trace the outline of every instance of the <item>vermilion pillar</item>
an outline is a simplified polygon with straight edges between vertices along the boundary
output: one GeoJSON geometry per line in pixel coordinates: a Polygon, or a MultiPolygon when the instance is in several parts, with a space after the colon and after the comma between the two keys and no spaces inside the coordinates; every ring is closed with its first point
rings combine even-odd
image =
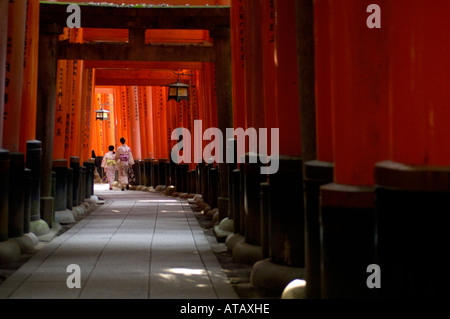
{"type": "Polygon", "coordinates": [[[146,91],[145,99],[146,117],[147,139],[147,148],[148,152],[147,157],[150,158],[154,158],[155,151],[154,150],[154,137],[153,114],[153,110],[152,106],[153,96],[153,92],[151,87],[145,87],[145,93],[146,91]]]}
{"type": "MultiPolygon", "coordinates": [[[[314,26],[314,63],[309,63],[314,65],[315,103],[315,119],[313,123],[315,127],[315,145],[316,157],[304,162],[304,172],[305,228],[305,265],[306,295],[308,299],[316,299],[321,297],[321,286],[320,265],[321,259],[319,215],[320,207],[320,186],[333,182],[333,151],[331,96],[331,81],[330,77],[331,67],[330,42],[329,0],[322,0],[314,1],[314,6],[310,0],[297,1],[297,15],[306,13],[313,16],[313,23],[309,20],[310,25],[305,27],[311,32],[310,27],[314,26]]],[[[304,113],[302,110],[302,124],[305,123],[303,119],[304,113]]],[[[308,124],[301,129],[308,129],[308,124]]],[[[307,144],[302,144],[304,148],[308,146],[307,144]]]]}
{"type": "Polygon", "coordinates": [[[83,85],[82,110],[82,116],[83,120],[81,125],[83,133],[83,138],[82,153],[80,157],[80,162],[82,163],[90,158],[91,154],[91,142],[90,144],[91,137],[91,133],[90,129],[93,124],[92,116],[93,110],[93,105],[92,100],[94,88],[93,82],[94,70],[92,69],[87,69],[83,76],[83,85]]]}
{"type": "MultiPolygon", "coordinates": [[[[276,106],[276,90],[275,90],[277,79],[275,60],[275,17],[276,13],[275,8],[275,4],[273,0],[264,0],[262,3],[262,23],[261,27],[262,31],[262,67],[264,75],[263,80],[263,98],[265,118],[265,128],[274,128],[278,127],[278,113],[273,111],[276,106]]],[[[268,142],[268,150],[270,150],[271,141],[268,142]]]]}
{"type": "Polygon", "coordinates": [[[57,47],[58,35],[63,30],[59,30],[54,26],[40,25],[39,50],[38,83],[37,104],[37,114],[41,115],[36,117],[36,139],[42,141],[41,192],[41,216],[46,216],[50,214],[53,206],[53,199],[51,196],[51,178],[53,147],[55,112],[56,86],[57,72],[57,47]]]}
{"type": "Polygon", "coordinates": [[[156,87],[152,87],[152,104],[151,104],[153,116],[153,127],[155,132],[154,141],[154,158],[157,159],[161,157],[160,153],[161,153],[160,149],[161,147],[159,138],[160,136],[160,123],[159,121],[160,115],[158,103],[159,103],[159,92],[161,89],[156,87]]]}
{"type": "Polygon", "coordinates": [[[276,15],[275,44],[275,63],[277,75],[277,83],[276,87],[277,103],[278,125],[280,129],[280,154],[284,155],[297,156],[301,156],[301,142],[300,119],[299,97],[298,88],[298,66],[296,46],[294,45],[297,41],[295,32],[296,28],[295,13],[295,2],[290,0],[288,1],[275,1],[276,15]]]}
{"type": "MultiPolygon", "coordinates": [[[[322,288],[322,298],[358,298],[371,297],[374,291],[369,289],[366,284],[367,274],[363,271],[374,262],[375,243],[374,210],[374,165],[377,161],[388,158],[388,94],[388,78],[387,57],[389,53],[387,45],[388,33],[388,23],[380,29],[367,28],[368,13],[363,15],[371,1],[329,1],[330,27],[331,82],[332,120],[334,143],[334,184],[328,184],[321,187],[321,206],[322,258],[321,262],[322,288]]],[[[388,4],[383,1],[377,1],[382,7],[388,4]]]]}
{"type": "MultiPolygon", "coordinates": [[[[4,97],[5,89],[5,75],[6,65],[7,43],[7,39],[8,17],[8,1],[2,0],[0,2],[0,97],[4,97]]],[[[0,116],[0,149],[3,144],[3,116],[0,116]]],[[[4,115],[4,99],[0,98],[0,115],[4,115]]]]}
{"type": "Polygon", "coordinates": [[[9,1],[8,20],[8,46],[6,60],[5,89],[4,101],[3,126],[3,147],[13,152],[19,152],[20,122],[22,103],[23,68],[24,58],[24,50],[27,4],[26,0],[9,1]]]}
{"type": "Polygon", "coordinates": [[[68,149],[69,145],[70,121],[70,111],[72,87],[73,69],[73,61],[59,60],[58,63],[57,88],[56,93],[55,118],[53,157],[53,159],[61,159],[65,158],[66,149],[68,149]]]}
{"type": "Polygon", "coordinates": [[[157,87],[155,89],[156,92],[155,97],[156,102],[154,105],[154,112],[158,115],[154,119],[158,127],[158,140],[155,142],[158,144],[159,152],[157,159],[168,159],[169,157],[168,148],[169,142],[167,138],[167,119],[166,115],[167,111],[167,102],[166,104],[167,96],[167,91],[165,88],[157,87]]]}
{"type": "Polygon", "coordinates": [[[244,11],[242,0],[232,0],[231,5],[231,26],[232,24],[231,35],[232,63],[233,85],[232,91],[233,97],[233,121],[235,129],[238,127],[245,128],[245,99],[244,74],[245,70],[244,65],[244,59],[245,49],[244,43],[245,39],[244,34],[244,11]]]}
{"type": "Polygon", "coordinates": [[[106,132],[107,142],[105,146],[105,150],[103,152],[104,155],[108,150],[109,145],[111,145],[115,146],[119,138],[118,139],[116,135],[115,124],[115,120],[114,122],[115,117],[114,98],[112,93],[113,91],[111,88],[110,93],[106,94],[104,94],[104,99],[106,106],[106,110],[107,108],[110,112],[108,118],[108,119],[105,124],[105,128],[106,132]]]}
{"type": "Polygon", "coordinates": [[[92,111],[90,114],[91,120],[90,118],[91,123],[90,130],[90,142],[91,146],[89,151],[89,155],[88,159],[92,158],[91,154],[93,149],[96,153],[98,153],[102,146],[102,132],[100,131],[100,127],[99,120],[96,120],[96,114],[97,113],[93,112],[99,108],[98,103],[98,98],[94,91],[92,95],[92,111]]]}
{"type": "Polygon", "coordinates": [[[446,223],[441,222],[449,207],[449,181],[450,154],[447,145],[450,135],[448,124],[449,113],[448,100],[450,96],[447,87],[450,76],[447,71],[450,65],[448,58],[450,47],[449,42],[441,40],[450,30],[450,24],[447,18],[450,5],[447,1],[433,1],[432,3],[421,0],[412,2],[402,1],[389,1],[389,4],[389,89],[390,161],[377,163],[375,172],[378,240],[378,263],[381,269],[382,288],[378,290],[381,298],[438,298],[445,295],[449,282],[445,267],[445,255],[447,236],[446,223]],[[422,273],[428,274],[419,280],[410,264],[420,264],[422,273]],[[401,11],[408,5],[408,15],[401,11]]]}
{"type": "Polygon", "coordinates": [[[245,28],[244,35],[245,39],[244,44],[245,56],[244,54],[245,66],[245,85],[246,93],[245,97],[246,105],[246,121],[247,127],[261,128],[265,127],[264,96],[261,92],[263,88],[263,62],[261,53],[262,49],[261,22],[262,24],[262,6],[260,1],[246,1],[244,4],[244,21],[245,28]]]}
{"type": "Polygon", "coordinates": [[[147,147],[148,131],[146,118],[147,116],[147,108],[146,101],[147,103],[146,94],[146,88],[141,86],[139,88],[138,86],[139,100],[139,120],[140,126],[141,148],[141,159],[143,160],[148,157],[148,151],[147,147]]]}
{"type": "Polygon", "coordinates": [[[129,141],[130,131],[129,127],[130,127],[128,119],[129,115],[129,108],[127,100],[127,89],[125,86],[121,86],[120,89],[120,106],[121,112],[120,110],[121,118],[120,126],[121,132],[120,137],[124,137],[127,141],[129,141]]]}
{"type": "MultiPolygon", "coordinates": [[[[39,1],[28,1],[27,17],[26,38],[25,52],[24,71],[22,98],[20,142],[19,152],[26,153],[26,141],[35,139],[36,119],[36,107],[37,85],[38,53],[39,21],[39,1]]],[[[0,96],[2,96],[1,91],[0,96]]]]}
{"type": "Polygon", "coordinates": [[[74,81],[74,105],[72,106],[71,123],[70,153],[66,159],[69,161],[71,156],[79,156],[81,153],[81,143],[82,145],[81,131],[82,113],[81,114],[82,105],[81,104],[83,84],[83,74],[85,70],[84,67],[84,61],[77,61],[77,68],[76,75],[74,81]]]}
{"type": "MultiPolygon", "coordinates": [[[[277,115],[277,128],[279,128],[279,140],[271,140],[271,146],[279,145],[279,154],[275,154],[268,150],[268,154],[276,157],[279,163],[279,167],[276,173],[268,175],[269,185],[270,211],[264,224],[268,224],[269,234],[267,239],[269,248],[269,260],[260,262],[255,267],[253,271],[254,284],[266,282],[270,279],[262,280],[266,275],[260,269],[276,269],[271,289],[281,292],[288,283],[295,278],[302,278],[303,270],[305,265],[304,248],[305,243],[304,232],[303,188],[302,173],[302,162],[300,156],[302,152],[302,140],[300,126],[299,82],[297,52],[295,1],[291,0],[277,0],[273,2],[274,18],[273,46],[267,45],[268,54],[274,57],[273,68],[266,67],[265,77],[272,77],[275,73],[275,104],[272,108],[277,115]],[[287,198],[297,198],[296,204],[282,199],[287,198]],[[290,267],[288,271],[286,266],[290,267]]],[[[268,131],[268,138],[272,138],[271,131],[268,131]]],[[[269,2],[267,10],[272,11],[269,2]]]]}

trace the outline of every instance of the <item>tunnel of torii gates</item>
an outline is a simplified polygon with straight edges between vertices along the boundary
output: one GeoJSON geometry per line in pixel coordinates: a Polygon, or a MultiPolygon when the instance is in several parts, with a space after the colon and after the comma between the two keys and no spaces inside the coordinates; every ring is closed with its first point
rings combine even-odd
{"type": "Polygon", "coordinates": [[[218,208],[220,220],[230,219],[234,230],[226,242],[236,261],[252,264],[252,284],[280,291],[295,277],[306,280],[306,298],[361,298],[434,297],[449,286],[444,261],[447,249],[446,224],[441,219],[450,211],[450,89],[450,43],[445,40],[450,32],[449,0],[356,0],[334,1],[321,0],[203,1],[164,1],[166,6],[121,6],[81,5],[81,28],[66,28],[66,3],[0,0],[0,96],[0,101],[1,181],[0,247],[5,247],[30,233],[46,232],[55,220],[57,210],[74,208],[92,195],[93,175],[92,150],[100,157],[123,136],[132,148],[138,184],[147,186],[174,185],[177,191],[201,194],[205,203],[218,208]],[[177,164],[170,160],[170,149],[178,142],[169,136],[179,126],[192,131],[195,120],[202,120],[202,131],[215,127],[225,132],[225,128],[279,128],[279,168],[275,174],[260,174],[262,162],[226,163],[209,162],[177,164]],[[176,80],[180,73],[180,81],[189,85],[189,101],[167,101],[167,85],[176,80]],[[381,28],[369,28],[367,6],[376,2],[381,10],[381,28]],[[95,121],[95,111],[102,107],[110,111],[108,121],[95,121]]]}

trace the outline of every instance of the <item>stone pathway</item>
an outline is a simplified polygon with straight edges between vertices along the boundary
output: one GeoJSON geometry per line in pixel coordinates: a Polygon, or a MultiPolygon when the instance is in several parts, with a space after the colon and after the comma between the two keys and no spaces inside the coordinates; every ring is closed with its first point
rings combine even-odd
{"type": "Polygon", "coordinates": [[[133,191],[108,190],[106,185],[96,185],[96,195],[104,199],[105,203],[65,232],[48,243],[0,285],[0,298],[55,298],[110,299],[114,298],[127,299],[233,299],[238,297],[214,254],[204,233],[187,202],[179,198],[163,196],[157,193],[133,191]],[[79,265],[81,276],[81,288],[68,288],[67,281],[70,275],[70,283],[74,282],[71,272],[67,271],[68,265],[79,265]]]}

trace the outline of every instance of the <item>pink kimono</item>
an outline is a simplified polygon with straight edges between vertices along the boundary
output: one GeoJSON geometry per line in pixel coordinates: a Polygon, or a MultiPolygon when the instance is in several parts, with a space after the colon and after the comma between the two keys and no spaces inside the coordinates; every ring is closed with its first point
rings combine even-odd
{"type": "Polygon", "coordinates": [[[119,182],[122,186],[130,184],[129,183],[128,178],[129,167],[134,164],[134,161],[130,147],[125,144],[123,144],[123,145],[117,148],[117,153],[116,151],[115,159],[119,162],[117,163],[118,175],[119,182]]]}
{"type": "Polygon", "coordinates": [[[111,151],[110,151],[103,156],[103,158],[101,166],[104,168],[110,187],[111,188],[115,180],[116,163],[115,158],[115,154],[111,151]]]}

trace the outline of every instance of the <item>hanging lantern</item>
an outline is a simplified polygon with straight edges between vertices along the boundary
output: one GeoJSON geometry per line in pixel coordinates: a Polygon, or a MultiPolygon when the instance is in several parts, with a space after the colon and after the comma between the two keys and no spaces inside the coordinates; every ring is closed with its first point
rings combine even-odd
{"type": "Polygon", "coordinates": [[[178,79],[176,83],[173,83],[168,85],[169,89],[168,96],[168,101],[172,100],[172,99],[178,102],[181,100],[186,99],[184,100],[189,100],[189,96],[188,91],[189,85],[182,83],[178,79]]]}
{"type": "Polygon", "coordinates": [[[100,110],[95,110],[96,114],[96,120],[102,120],[100,121],[107,120],[108,120],[109,115],[110,111],[108,110],[104,110],[102,106],[101,106],[100,110]]]}

